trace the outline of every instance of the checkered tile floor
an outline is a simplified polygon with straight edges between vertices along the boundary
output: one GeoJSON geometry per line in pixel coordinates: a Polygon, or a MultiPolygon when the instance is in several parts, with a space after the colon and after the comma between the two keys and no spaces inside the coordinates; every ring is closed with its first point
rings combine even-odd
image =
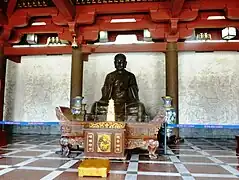
{"type": "MultiPolygon", "coordinates": [[[[120,180],[121,179],[140,180],[153,179],[174,180],[182,179],[185,180],[230,180],[239,179],[239,160],[236,155],[235,151],[236,145],[235,140],[211,139],[185,139],[185,142],[175,146],[168,147],[168,155],[161,155],[155,160],[149,160],[145,152],[133,151],[126,162],[112,160],[110,173],[108,179],[120,180]]],[[[60,136],[28,135],[14,135],[11,143],[0,148],[0,179],[12,179],[35,180],[39,179],[46,180],[56,179],[63,180],[73,180],[78,179],[77,168],[82,160],[82,154],[73,154],[73,157],[69,158],[63,157],[55,152],[60,150],[58,143],[60,136]]],[[[85,179],[102,179],[100,178],[82,178],[85,179]]]]}

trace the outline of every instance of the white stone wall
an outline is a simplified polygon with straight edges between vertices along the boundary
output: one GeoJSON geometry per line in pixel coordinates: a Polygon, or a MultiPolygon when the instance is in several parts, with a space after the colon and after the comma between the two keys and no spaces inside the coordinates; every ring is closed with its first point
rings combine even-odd
{"type": "MultiPolygon", "coordinates": [[[[71,61],[71,55],[60,55],[56,56],[23,56],[20,64],[16,64],[8,60],[7,71],[5,97],[5,120],[22,121],[30,121],[34,122],[45,121],[57,121],[55,114],[55,106],[69,106],[71,61]]],[[[128,53],[126,54],[128,61],[127,69],[135,74],[138,82],[140,99],[145,105],[149,113],[153,116],[157,111],[162,102],[160,97],[165,95],[165,73],[164,53],[128,53]]],[[[99,100],[101,96],[101,90],[106,74],[114,70],[113,58],[115,54],[94,54],[89,56],[89,61],[84,63],[84,95],[87,100],[89,109],[94,101],[99,100]]]]}
{"type": "Polygon", "coordinates": [[[189,123],[190,124],[239,124],[239,118],[238,120],[239,110],[239,52],[211,52],[205,53],[185,52],[179,54],[179,113],[180,123],[185,124],[189,123]]]}
{"type": "Polygon", "coordinates": [[[5,101],[5,109],[9,109],[9,107],[18,107],[11,111],[5,112],[5,120],[24,121],[36,122],[45,121],[56,121],[55,111],[55,107],[60,105],[65,106],[69,106],[70,86],[71,55],[60,55],[58,56],[23,56],[20,64],[16,64],[12,65],[12,62],[8,61],[7,68],[7,77],[5,93],[5,97],[9,97],[5,101]],[[17,69],[19,71],[14,71],[17,69]]]}
{"type": "MultiPolygon", "coordinates": [[[[180,123],[225,124],[239,124],[238,116],[239,112],[239,62],[239,52],[210,52],[206,53],[182,52],[179,55],[179,113],[180,123]]],[[[57,121],[54,110],[56,106],[69,106],[70,86],[71,55],[59,55],[57,56],[28,56],[22,57],[22,62],[18,64],[8,61],[7,67],[5,97],[4,116],[4,120],[25,121],[57,121]]],[[[162,103],[161,96],[165,96],[165,57],[163,53],[126,53],[128,62],[127,69],[135,74],[138,83],[140,100],[145,104],[147,110],[152,116],[155,115],[159,107],[162,103]]],[[[87,100],[89,110],[93,102],[100,99],[101,95],[101,90],[106,74],[114,70],[113,58],[115,54],[90,54],[89,61],[84,63],[84,95],[87,100]]]]}
{"type": "Polygon", "coordinates": [[[4,115],[4,120],[16,120],[18,119],[17,115],[21,107],[18,105],[21,105],[17,102],[19,102],[19,97],[20,97],[18,93],[19,91],[19,82],[21,81],[18,81],[20,68],[21,65],[8,60],[7,61],[7,66],[5,84],[5,89],[4,96],[5,94],[4,101],[4,112],[3,117],[4,115]]]}

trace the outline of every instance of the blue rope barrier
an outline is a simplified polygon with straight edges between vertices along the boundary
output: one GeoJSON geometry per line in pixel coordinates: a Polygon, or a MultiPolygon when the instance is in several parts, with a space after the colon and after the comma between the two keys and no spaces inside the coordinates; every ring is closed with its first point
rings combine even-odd
{"type": "Polygon", "coordinates": [[[0,121],[0,125],[15,125],[26,126],[35,125],[44,126],[55,125],[59,125],[59,122],[27,122],[11,121],[0,121]]]}
{"type": "Polygon", "coordinates": [[[198,128],[213,129],[239,129],[239,125],[221,125],[205,124],[167,124],[167,128],[198,128]]]}
{"type": "MultiPolygon", "coordinates": [[[[239,129],[239,125],[222,125],[204,124],[167,124],[167,128],[199,128],[216,129],[239,129]]],[[[60,125],[60,122],[30,122],[12,121],[0,121],[0,125],[16,125],[25,126],[36,125],[43,126],[56,125],[60,125]]]]}

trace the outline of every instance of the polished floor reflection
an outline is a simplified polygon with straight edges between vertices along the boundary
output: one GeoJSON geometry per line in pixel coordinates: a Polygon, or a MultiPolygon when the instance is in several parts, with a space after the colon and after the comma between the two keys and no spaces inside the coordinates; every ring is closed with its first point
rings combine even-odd
{"type": "MultiPolygon", "coordinates": [[[[162,149],[159,149],[160,156],[155,160],[150,160],[144,151],[132,151],[132,153],[125,162],[114,160],[111,161],[111,169],[107,179],[121,180],[122,179],[132,179],[145,180],[149,178],[151,180],[176,180],[180,179],[191,180],[230,180],[239,179],[239,162],[235,152],[236,146],[235,140],[215,139],[185,139],[185,142],[178,145],[171,146],[167,148],[167,155],[163,155],[162,149]]],[[[82,160],[83,154],[73,153],[70,158],[63,157],[56,152],[60,150],[59,144],[58,144],[60,136],[52,135],[13,135],[11,143],[0,147],[0,179],[15,180],[13,179],[34,180],[41,179],[48,180],[55,179],[59,180],[92,179],[103,179],[101,178],[78,178],[77,169],[82,160]]]]}

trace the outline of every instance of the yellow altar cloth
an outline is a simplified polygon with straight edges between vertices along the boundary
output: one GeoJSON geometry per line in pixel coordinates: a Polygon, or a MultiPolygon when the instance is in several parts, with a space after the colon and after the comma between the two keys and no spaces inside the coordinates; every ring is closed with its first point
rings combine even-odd
{"type": "Polygon", "coordinates": [[[82,177],[85,176],[96,176],[107,177],[107,175],[110,169],[110,161],[106,159],[86,159],[79,165],[78,170],[78,176],[82,177]]]}

